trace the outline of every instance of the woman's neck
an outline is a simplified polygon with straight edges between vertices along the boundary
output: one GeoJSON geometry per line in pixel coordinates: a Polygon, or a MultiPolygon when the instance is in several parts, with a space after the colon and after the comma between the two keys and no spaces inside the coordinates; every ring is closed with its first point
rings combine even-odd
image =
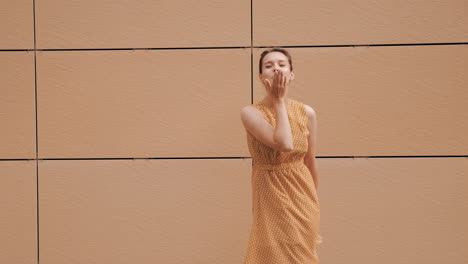
{"type": "MultiPolygon", "coordinates": [[[[268,96],[265,96],[263,100],[261,101],[265,104],[269,106],[273,106],[273,103],[274,101],[272,97],[267,95],[268,96]]],[[[289,107],[292,103],[291,99],[290,99],[286,97],[284,97],[284,100],[286,107],[289,107]]]]}

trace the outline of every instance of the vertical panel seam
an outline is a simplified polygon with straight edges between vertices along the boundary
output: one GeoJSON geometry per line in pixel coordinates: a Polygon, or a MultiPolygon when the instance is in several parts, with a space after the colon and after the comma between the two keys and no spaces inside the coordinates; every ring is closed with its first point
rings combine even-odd
{"type": "Polygon", "coordinates": [[[38,264],[40,263],[39,254],[40,254],[39,247],[39,188],[38,165],[38,129],[37,106],[37,77],[36,46],[36,27],[35,4],[35,0],[33,0],[33,30],[34,52],[34,74],[35,108],[35,144],[35,150],[36,172],[36,238],[37,254],[36,258],[38,264]]]}

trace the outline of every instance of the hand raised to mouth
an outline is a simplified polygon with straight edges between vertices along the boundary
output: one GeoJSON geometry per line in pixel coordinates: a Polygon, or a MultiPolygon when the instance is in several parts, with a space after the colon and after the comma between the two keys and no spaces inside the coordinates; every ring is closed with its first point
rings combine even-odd
{"type": "Polygon", "coordinates": [[[286,94],[290,80],[291,79],[287,76],[281,71],[275,71],[274,75],[271,82],[269,79],[264,79],[263,82],[266,88],[268,93],[272,94],[275,99],[279,100],[283,100],[286,94]]]}

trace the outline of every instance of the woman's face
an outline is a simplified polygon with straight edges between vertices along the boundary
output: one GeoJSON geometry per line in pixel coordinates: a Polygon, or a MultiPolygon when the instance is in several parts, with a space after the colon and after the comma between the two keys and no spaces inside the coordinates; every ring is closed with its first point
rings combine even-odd
{"type": "Polygon", "coordinates": [[[266,55],[263,59],[262,66],[262,73],[258,75],[262,81],[265,79],[273,80],[275,70],[276,71],[281,71],[289,80],[289,82],[294,79],[294,73],[290,69],[290,65],[287,56],[280,52],[271,52],[266,55]]]}

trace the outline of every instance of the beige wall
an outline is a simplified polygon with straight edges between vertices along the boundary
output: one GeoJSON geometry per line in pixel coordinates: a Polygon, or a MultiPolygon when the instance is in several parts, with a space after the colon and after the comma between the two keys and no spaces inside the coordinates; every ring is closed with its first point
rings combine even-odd
{"type": "Polygon", "coordinates": [[[465,0],[435,1],[231,1],[58,1],[54,0],[28,1],[4,1],[0,16],[0,263],[39,263],[44,264],[79,263],[206,263],[239,264],[244,257],[251,221],[250,156],[239,114],[240,108],[262,98],[264,91],[258,79],[258,58],[264,46],[285,46],[292,54],[296,79],[291,88],[290,97],[312,106],[318,114],[319,197],[321,201],[324,243],[318,248],[322,263],[392,263],[430,263],[459,264],[468,262],[468,158],[468,6],[465,0]]]}

